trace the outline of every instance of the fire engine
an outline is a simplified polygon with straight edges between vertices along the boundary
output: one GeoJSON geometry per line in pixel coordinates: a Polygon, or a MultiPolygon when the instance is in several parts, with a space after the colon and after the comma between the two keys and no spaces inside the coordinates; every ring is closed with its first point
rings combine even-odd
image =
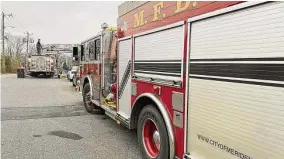
{"type": "Polygon", "coordinates": [[[282,159],[284,154],[284,56],[284,2],[278,2],[143,2],[129,1],[119,5],[118,31],[104,28],[98,35],[82,42],[79,50],[81,73],[80,83],[83,97],[83,101],[87,111],[91,113],[103,113],[130,129],[137,129],[138,142],[143,158],[152,159],[230,159],[234,158],[247,159],[282,159]]]}
{"type": "Polygon", "coordinates": [[[32,55],[28,60],[28,64],[27,66],[28,70],[27,70],[29,75],[33,77],[37,77],[41,74],[45,76],[52,77],[54,77],[53,76],[55,72],[55,61],[56,63],[55,56],[53,55],[46,54],[44,55],[32,55]]]}

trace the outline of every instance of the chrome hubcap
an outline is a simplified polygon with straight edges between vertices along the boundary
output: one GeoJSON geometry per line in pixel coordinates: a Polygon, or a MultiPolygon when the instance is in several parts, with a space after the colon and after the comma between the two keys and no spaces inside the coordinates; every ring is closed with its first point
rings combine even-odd
{"type": "Polygon", "coordinates": [[[160,149],[160,136],[159,131],[156,130],[153,134],[153,139],[156,146],[159,151],[160,149]]]}

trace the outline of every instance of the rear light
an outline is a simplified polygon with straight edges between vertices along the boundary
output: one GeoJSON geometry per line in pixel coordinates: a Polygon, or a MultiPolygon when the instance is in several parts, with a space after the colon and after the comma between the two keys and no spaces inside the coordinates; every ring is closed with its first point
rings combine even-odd
{"type": "Polygon", "coordinates": [[[54,66],[53,62],[50,63],[51,69],[52,72],[54,70],[54,66]]]}

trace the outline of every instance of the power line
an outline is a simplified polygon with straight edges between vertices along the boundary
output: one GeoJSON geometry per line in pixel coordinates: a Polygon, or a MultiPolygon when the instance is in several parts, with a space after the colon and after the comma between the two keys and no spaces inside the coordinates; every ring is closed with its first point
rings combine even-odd
{"type": "MultiPolygon", "coordinates": [[[[14,21],[11,26],[11,23],[5,22],[5,27],[4,25],[5,29],[7,28],[8,30],[8,27],[16,28],[20,30],[16,32],[18,32],[18,33],[15,34],[19,34],[20,31],[22,33],[23,33],[27,32],[23,29],[19,27],[15,26],[12,26],[16,24],[14,21]]],[[[12,13],[7,16],[4,16],[4,18],[8,19],[6,20],[11,20],[11,18],[9,17],[13,16],[12,13]]],[[[8,32],[11,34],[12,34],[10,31],[8,32]]],[[[13,30],[12,32],[14,32],[13,30]]]]}
{"type": "Polygon", "coordinates": [[[12,20],[13,17],[14,22],[13,23],[14,25],[18,25],[16,27],[14,26],[12,27],[19,29],[19,32],[24,33],[26,33],[27,28],[22,25],[13,15],[12,12],[9,17],[5,16],[6,19],[8,20],[12,20]],[[11,16],[12,18],[10,18],[11,16]]]}
{"type": "MultiPolygon", "coordinates": [[[[24,29],[23,31],[25,32],[23,32],[25,35],[28,29],[21,24],[12,14],[12,18],[24,29]]],[[[34,33],[31,35],[36,36],[36,34],[34,33]]]]}
{"type": "Polygon", "coordinates": [[[6,22],[5,23],[5,24],[12,25],[10,23],[6,22]]]}
{"type": "MultiPolygon", "coordinates": [[[[21,26],[19,27],[15,27],[13,28],[18,28],[19,29],[18,33],[15,34],[22,33],[20,34],[25,34],[28,32],[26,30],[28,29],[22,25],[13,15],[12,12],[8,18],[6,15],[5,17],[6,19],[11,20],[13,18],[13,20],[14,18],[14,23],[12,24],[16,24],[17,22],[18,26],[21,26]],[[11,17],[12,17],[11,19],[10,17],[11,17]]],[[[13,34],[11,32],[8,33],[13,34]]],[[[8,23],[7,23],[7,24],[11,25],[8,23]]]]}
{"type": "MultiPolygon", "coordinates": [[[[24,34],[27,34],[27,41],[29,41],[31,37],[30,36],[35,34],[31,34],[27,31],[28,29],[24,26],[16,19],[12,13],[10,14],[9,14],[9,18],[8,17],[5,18],[9,19],[13,19],[12,18],[14,19],[14,21],[22,28],[16,27],[21,30],[20,32],[24,34]],[[10,17],[13,17],[11,18],[10,17]]],[[[9,33],[11,34],[10,30],[9,33]]],[[[28,49],[28,46],[27,47],[28,49]]]]}
{"type": "MultiPolygon", "coordinates": [[[[22,33],[26,34],[28,29],[21,24],[13,15],[11,17],[25,30],[22,30],[22,33]]],[[[30,35],[36,36],[38,36],[34,33],[30,35]]]]}
{"type": "MultiPolygon", "coordinates": [[[[15,20],[12,14],[10,15],[12,16],[14,20],[13,24],[16,25],[16,23],[18,23],[16,27],[13,27],[19,29],[20,32],[25,33],[26,31],[24,27],[16,21],[16,18],[15,20]]],[[[5,19],[12,20],[12,18],[5,17],[7,18],[5,19]]]]}
{"type": "Polygon", "coordinates": [[[8,21],[10,18],[9,17],[11,16],[7,17],[5,15],[4,19],[5,17],[8,21]]]}
{"type": "Polygon", "coordinates": [[[14,35],[8,30],[10,29],[6,28],[8,32],[12,35],[14,35]]]}
{"type": "Polygon", "coordinates": [[[11,16],[23,29],[27,30],[27,28],[22,25],[13,15],[11,16]]]}

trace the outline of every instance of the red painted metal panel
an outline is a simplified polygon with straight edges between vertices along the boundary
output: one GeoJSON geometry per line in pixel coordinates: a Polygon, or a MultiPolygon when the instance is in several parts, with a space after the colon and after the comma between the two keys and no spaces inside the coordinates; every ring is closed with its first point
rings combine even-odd
{"type": "Polygon", "coordinates": [[[174,23],[180,21],[182,21],[195,16],[210,12],[223,8],[243,2],[237,1],[225,1],[221,2],[207,1],[189,2],[191,1],[183,2],[169,1],[159,2],[155,1],[151,1],[129,12],[118,18],[118,30],[123,32],[118,33],[120,37],[132,35],[138,33],[159,27],[174,23]],[[136,20],[139,19],[139,22],[136,20]]]}
{"type": "Polygon", "coordinates": [[[94,75],[94,78],[100,78],[97,76],[100,76],[100,64],[83,64],[83,68],[81,72],[81,76],[90,75],[90,74],[94,75]]]}

